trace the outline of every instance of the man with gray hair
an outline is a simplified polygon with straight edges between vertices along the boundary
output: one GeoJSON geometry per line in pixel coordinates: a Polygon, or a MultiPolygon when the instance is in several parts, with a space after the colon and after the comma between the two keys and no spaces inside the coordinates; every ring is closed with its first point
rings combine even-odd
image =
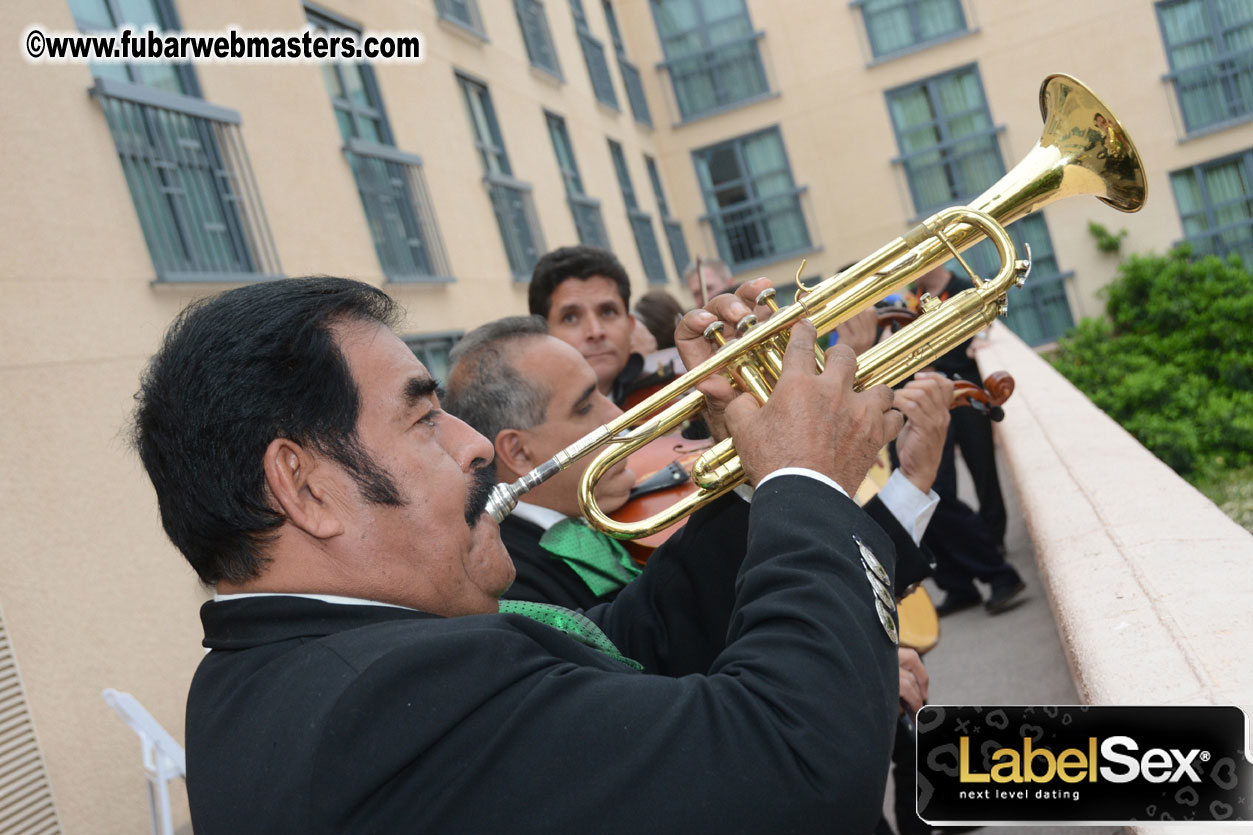
{"type": "MultiPolygon", "coordinates": [[[[491,441],[495,450],[494,464],[497,481],[512,482],[589,432],[621,415],[621,410],[598,389],[596,373],[575,348],[549,334],[544,318],[537,316],[513,316],[491,322],[468,333],[453,350],[444,403],[446,411],[465,421],[491,441]]],[[[517,578],[506,597],[583,609],[610,600],[641,571],[617,542],[583,525],[576,487],[592,457],[588,457],[529,492],[501,525],[501,537],[517,568],[517,578]]],[[[596,494],[601,508],[611,513],[626,502],[636,477],[623,461],[598,482],[596,494]]]]}
{"type": "Polygon", "coordinates": [[[716,258],[697,259],[689,264],[684,271],[684,280],[697,306],[702,306],[711,298],[717,295],[734,291],[736,285],[731,270],[725,262],[716,258]]]}

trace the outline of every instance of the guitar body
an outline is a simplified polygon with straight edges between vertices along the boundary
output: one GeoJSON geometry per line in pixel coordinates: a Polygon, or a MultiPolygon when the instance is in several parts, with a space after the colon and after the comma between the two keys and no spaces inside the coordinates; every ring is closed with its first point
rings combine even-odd
{"type": "Polygon", "coordinates": [[[930,595],[923,586],[917,585],[911,592],[899,600],[897,608],[899,623],[899,646],[915,649],[921,656],[932,649],[938,644],[940,634],[939,618],[930,595]]]}

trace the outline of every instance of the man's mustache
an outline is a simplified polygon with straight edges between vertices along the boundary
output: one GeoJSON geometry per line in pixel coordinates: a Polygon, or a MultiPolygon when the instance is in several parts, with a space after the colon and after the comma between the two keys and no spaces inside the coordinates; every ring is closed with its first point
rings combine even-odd
{"type": "Polygon", "coordinates": [[[473,482],[467,499],[466,514],[466,522],[470,528],[474,528],[485,510],[493,488],[496,482],[494,468],[486,464],[473,471],[473,482]]]}

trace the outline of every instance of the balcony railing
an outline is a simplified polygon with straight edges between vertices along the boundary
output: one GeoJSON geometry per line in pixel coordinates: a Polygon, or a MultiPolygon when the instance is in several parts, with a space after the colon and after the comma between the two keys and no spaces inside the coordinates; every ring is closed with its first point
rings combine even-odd
{"type": "Polygon", "coordinates": [[[348,142],[344,149],[354,173],[377,253],[387,278],[392,281],[451,281],[451,275],[444,247],[436,224],[433,206],[423,175],[421,158],[389,146],[353,139],[348,142]]]}
{"type": "Polygon", "coordinates": [[[600,201],[585,195],[569,195],[568,200],[572,213],[580,243],[605,249],[610,248],[601,212],[600,201]]]}
{"type": "Polygon", "coordinates": [[[531,190],[531,186],[527,183],[497,174],[489,174],[484,179],[500,229],[511,271],[516,281],[528,281],[538,257],[545,249],[531,190]]]}
{"type": "Polygon", "coordinates": [[[1239,255],[1246,267],[1253,268],[1253,219],[1243,219],[1188,236],[1175,244],[1186,242],[1191,245],[1195,256],[1214,255],[1224,258],[1232,254],[1239,255]]]}
{"type": "Polygon", "coordinates": [[[237,281],[276,277],[282,272],[244,144],[239,113],[192,97],[99,77],[92,90],[107,118],[159,281],[237,281]]]}
{"type": "Polygon", "coordinates": [[[1253,49],[1224,57],[1202,65],[1197,65],[1166,74],[1165,79],[1173,83],[1186,133],[1191,134],[1228,123],[1253,118],[1253,49]]]}

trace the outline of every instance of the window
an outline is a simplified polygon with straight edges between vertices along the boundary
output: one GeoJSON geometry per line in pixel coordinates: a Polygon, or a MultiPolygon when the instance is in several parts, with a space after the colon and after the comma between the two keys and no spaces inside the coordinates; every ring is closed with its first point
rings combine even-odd
{"type": "Polygon", "coordinates": [[[689,253],[680,222],[671,215],[658,169],[652,157],[645,155],[644,158],[668,243],[677,274],[681,277],[689,261],[689,253]]]}
{"type": "Polygon", "coordinates": [[[637,67],[628,58],[613,6],[610,0],[601,0],[626,91],[633,115],[636,121],[648,126],[652,126],[651,116],[643,89],[640,74],[637,67]]]}
{"type": "Polygon", "coordinates": [[[860,6],[874,58],[878,58],[909,50],[914,47],[945,39],[949,36],[966,31],[967,25],[960,0],[855,0],[855,5],[860,6]]]}
{"type": "Polygon", "coordinates": [[[435,0],[435,5],[440,18],[451,22],[467,30],[478,38],[486,39],[486,34],[478,8],[477,0],[435,0]]]}
{"type": "MultiPolygon", "coordinates": [[[[93,95],[98,99],[109,125],[158,281],[234,281],[278,276],[281,271],[243,140],[240,115],[236,111],[204,102],[191,65],[92,63],[93,95]]],[[[77,26],[82,31],[114,30],[123,25],[177,30],[178,22],[172,5],[162,0],[123,4],[117,0],[73,0],[70,5],[77,26]]]]}
{"type": "Polygon", "coordinates": [[[465,333],[459,330],[404,336],[403,341],[428,370],[432,377],[438,380],[446,380],[450,366],[449,355],[452,349],[465,333]]]}
{"type": "Polygon", "coordinates": [[[499,226],[511,271],[516,280],[527,281],[544,246],[529,183],[514,179],[488,89],[482,84],[459,74],[457,78],[467,109],[475,139],[475,145],[484,170],[484,180],[499,226]]]}
{"type": "Polygon", "coordinates": [[[571,10],[577,33],[589,73],[595,97],[598,101],[618,110],[618,102],[608,70],[604,47],[600,41],[591,34],[581,0],[570,0],[571,10]]]}
{"type": "Polygon", "coordinates": [[[966,67],[887,92],[887,101],[901,153],[895,161],[903,164],[916,211],[920,215],[957,202],[965,202],[993,183],[1005,171],[997,141],[997,129],[992,123],[977,68],[966,67]]]}
{"type": "Polygon", "coordinates": [[[540,0],[515,0],[515,9],[530,62],[534,66],[560,79],[562,75],[543,4],[540,0]]]}
{"type": "MultiPolygon", "coordinates": [[[[1029,244],[1032,255],[1032,269],[1026,283],[1020,288],[1011,288],[1007,294],[1008,312],[1004,318],[1005,324],[1027,343],[1034,346],[1054,342],[1074,325],[1065,287],[1066,274],[1060,273],[1044,217],[1038,213],[1023,218],[1007,228],[1021,258],[1027,254],[1023,244],[1029,244]]],[[[995,248],[990,242],[982,241],[962,255],[981,278],[987,279],[996,274],[999,264],[995,248]]],[[[953,260],[947,265],[955,274],[964,275],[965,271],[953,260]]]]}
{"type": "Polygon", "coordinates": [[[1234,253],[1240,255],[1246,265],[1253,265],[1253,184],[1249,175],[1253,172],[1253,148],[1236,155],[1200,164],[1171,173],[1171,181],[1186,240],[1198,255],[1212,254],[1224,256],[1234,253]]]}
{"type": "Polygon", "coordinates": [[[1240,0],[1170,0],[1156,5],[1171,71],[1166,77],[1173,82],[1186,132],[1192,133],[1231,121],[1247,119],[1253,114],[1253,3],[1240,0]]]}
{"type": "MultiPolygon", "coordinates": [[[[369,65],[362,63],[324,62],[320,66],[344,144],[344,151],[355,179],[378,258],[388,281],[417,281],[448,280],[450,273],[419,157],[395,148],[375,75],[369,65]]],[[[361,32],[359,28],[338,19],[307,9],[308,24],[315,29],[361,32]]]]}
{"type": "Polygon", "coordinates": [[[781,137],[777,127],[695,151],[693,157],[708,213],[702,220],[710,223],[721,259],[738,270],[753,262],[774,260],[782,255],[810,249],[811,243],[800,201],[804,189],[795,186],[781,137]]]}
{"type": "Polygon", "coordinates": [[[599,201],[585,194],[574,156],[573,148],[563,119],[555,114],[545,113],[546,121],[563,180],[579,239],[582,244],[608,249],[609,245],[602,218],[599,201]]]}
{"type": "MultiPolygon", "coordinates": [[[[1005,173],[996,135],[976,67],[966,67],[888,92],[887,100],[902,155],[895,160],[903,165],[917,212],[920,216],[950,205],[969,203],[1005,173]]],[[[1031,244],[1034,268],[1025,286],[1009,291],[1007,325],[1032,346],[1053,341],[1074,324],[1064,286],[1065,274],[1060,274],[1044,217],[1037,214],[1022,219],[1008,229],[1021,257],[1025,255],[1023,242],[1031,244]]],[[[998,268],[994,246],[985,240],[966,252],[964,257],[982,278],[994,275],[998,268]]],[[[960,275],[965,272],[954,261],[948,267],[960,275]]]]}
{"type": "Polygon", "coordinates": [[[609,148],[626,207],[628,216],[648,282],[652,284],[661,284],[666,282],[666,276],[650,215],[640,210],[621,145],[613,140],[609,140],[609,148]]]}
{"type": "Polygon", "coordinates": [[[681,119],[687,120],[764,96],[769,89],[757,42],[762,33],[754,31],[743,0],[651,0],[652,9],[665,57],[662,65],[669,73],[681,119]]]}

